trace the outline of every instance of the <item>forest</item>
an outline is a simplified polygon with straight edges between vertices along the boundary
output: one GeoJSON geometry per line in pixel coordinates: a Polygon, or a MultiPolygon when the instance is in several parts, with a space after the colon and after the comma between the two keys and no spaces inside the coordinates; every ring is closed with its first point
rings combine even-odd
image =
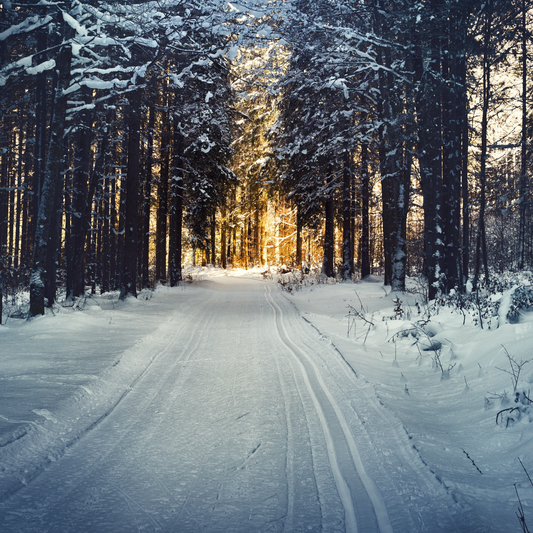
{"type": "Polygon", "coordinates": [[[245,0],[231,3],[220,0],[1,0],[0,5],[0,306],[23,291],[30,294],[28,317],[40,315],[57,300],[73,300],[89,292],[119,291],[122,299],[157,284],[178,285],[184,265],[199,264],[229,267],[282,267],[347,280],[379,275],[396,291],[404,290],[407,276],[421,276],[430,299],[440,294],[478,290],[503,272],[533,268],[533,251],[530,173],[533,134],[530,66],[531,0],[245,0]]]}

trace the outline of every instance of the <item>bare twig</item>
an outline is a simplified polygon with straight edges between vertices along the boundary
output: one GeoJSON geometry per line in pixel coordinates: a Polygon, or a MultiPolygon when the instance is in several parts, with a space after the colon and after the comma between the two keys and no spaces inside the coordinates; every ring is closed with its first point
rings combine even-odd
{"type": "Polygon", "coordinates": [[[463,452],[466,456],[472,463],[473,465],[477,470],[480,474],[483,474],[481,470],[479,468],[474,461],[464,449],[462,449],[463,452]]]}
{"type": "Polygon", "coordinates": [[[519,362],[512,356],[510,354],[503,344],[502,346],[507,356],[510,367],[510,370],[503,369],[496,367],[499,370],[510,375],[512,380],[514,391],[516,391],[518,385],[519,377],[523,367],[527,364],[533,360],[531,359],[523,360],[522,358],[519,362]]]}
{"type": "MultiPolygon", "coordinates": [[[[519,411],[521,410],[517,407],[510,407],[512,408],[507,408],[502,410],[497,413],[496,418],[496,424],[498,424],[498,417],[503,414],[502,413],[510,411],[508,412],[512,413],[514,411],[519,411]]],[[[503,416],[501,416],[501,421],[503,421],[503,416]]],[[[508,426],[509,421],[508,419],[507,424],[508,426]]]]}
{"type": "Polygon", "coordinates": [[[367,319],[363,311],[359,311],[349,304],[348,306],[350,310],[349,313],[359,318],[374,327],[374,323],[370,320],[367,319]]]}
{"type": "Polygon", "coordinates": [[[533,488],[533,482],[529,474],[520,458],[518,456],[518,460],[520,463],[527,476],[529,481],[533,488]]]}
{"type": "Polygon", "coordinates": [[[522,503],[518,492],[516,484],[514,484],[516,494],[518,499],[519,505],[518,510],[516,514],[520,523],[523,533],[530,533],[530,531],[526,523],[525,516],[522,503]]]}

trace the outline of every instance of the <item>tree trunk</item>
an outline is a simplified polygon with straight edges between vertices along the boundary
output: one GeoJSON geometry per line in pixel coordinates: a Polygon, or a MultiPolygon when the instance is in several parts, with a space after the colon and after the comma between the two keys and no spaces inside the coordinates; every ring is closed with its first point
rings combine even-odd
{"type": "MultiPolygon", "coordinates": [[[[57,274],[61,243],[61,223],[63,210],[62,207],[62,195],[65,179],[61,171],[59,186],[56,186],[55,191],[53,208],[51,213],[50,222],[50,229],[45,263],[47,274],[45,284],[45,298],[47,302],[47,306],[51,308],[56,300],[57,290],[57,274]]],[[[66,153],[68,147],[64,146],[63,152],[66,153]]],[[[66,166],[63,161],[63,169],[66,166]]]]}
{"type": "MultiPolygon", "coordinates": [[[[77,297],[84,293],[83,268],[78,268],[76,263],[83,262],[84,248],[84,225],[83,216],[87,210],[86,206],[88,202],[92,204],[92,198],[88,198],[91,161],[92,121],[92,112],[87,109],[82,112],[78,126],[78,131],[76,137],[71,196],[70,195],[71,217],[70,229],[67,239],[67,297],[77,297]]],[[[92,99],[89,89],[83,89],[84,104],[89,104],[92,99]]]]}
{"type": "Polygon", "coordinates": [[[487,137],[488,133],[488,111],[491,93],[491,83],[490,46],[492,34],[492,11],[489,3],[489,7],[486,16],[484,32],[483,65],[483,102],[481,132],[481,144],[479,184],[480,188],[479,209],[479,216],[476,240],[476,256],[473,286],[476,290],[479,284],[481,260],[483,261],[485,277],[485,283],[489,283],[489,277],[486,244],[485,213],[486,205],[486,166],[488,155],[487,137]]]}
{"type": "Polygon", "coordinates": [[[171,128],[168,109],[164,109],[162,114],[161,127],[161,150],[160,155],[161,159],[160,172],[160,176],[158,184],[158,197],[159,201],[157,213],[156,228],[156,281],[164,283],[166,279],[167,239],[168,196],[169,186],[170,146],[170,130],[171,128]]]}
{"type": "Polygon", "coordinates": [[[345,152],[343,171],[343,240],[342,244],[343,260],[343,265],[342,274],[343,280],[350,280],[354,272],[354,267],[352,251],[352,225],[351,220],[352,210],[351,193],[352,171],[352,159],[351,152],[345,152]]]}
{"type": "Polygon", "coordinates": [[[170,286],[177,286],[182,279],[182,239],[183,217],[183,190],[184,186],[183,171],[183,139],[179,129],[178,120],[176,116],[174,128],[172,167],[171,194],[172,204],[169,255],[169,268],[170,286]]]}
{"type": "MultiPolygon", "coordinates": [[[[216,266],[216,211],[214,207],[211,215],[210,232],[210,243],[211,257],[210,262],[212,266],[216,266]]],[[[259,236],[258,234],[257,242],[259,247],[259,236]]],[[[256,231],[259,230],[257,226],[256,231]]]]}
{"type": "Polygon", "coordinates": [[[459,55],[466,38],[466,25],[457,12],[451,9],[446,40],[447,53],[443,54],[442,66],[443,76],[446,81],[443,90],[444,94],[443,101],[443,169],[442,173],[443,181],[443,191],[442,204],[444,232],[445,258],[443,265],[445,270],[444,289],[446,293],[455,288],[462,289],[460,241],[461,229],[461,200],[462,138],[466,85],[466,69],[463,65],[465,59],[459,55]]]}
{"type": "MultiPolygon", "coordinates": [[[[111,226],[110,221],[111,217],[110,200],[110,179],[107,172],[104,172],[105,176],[102,193],[103,195],[103,225],[102,230],[103,234],[102,253],[102,271],[101,292],[104,293],[109,292],[110,288],[111,256],[111,226]]],[[[104,170],[106,167],[107,158],[105,153],[104,156],[104,170]]]]}
{"type": "Polygon", "coordinates": [[[227,267],[227,223],[226,219],[227,213],[227,209],[224,204],[221,209],[221,267],[225,270],[227,267]]]}
{"type": "MultiPolygon", "coordinates": [[[[322,274],[328,277],[334,277],[335,272],[334,271],[334,199],[332,190],[328,190],[324,207],[325,213],[325,224],[323,252],[322,274]]],[[[328,189],[331,187],[332,178],[328,176],[327,183],[328,189]]]]}
{"type": "Polygon", "coordinates": [[[71,46],[67,44],[61,48],[56,61],[58,76],[58,85],[55,96],[53,119],[50,129],[50,143],[47,158],[40,204],[37,218],[32,265],[32,273],[30,281],[30,317],[44,314],[45,287],[47,275],[46,268],[46,258],[51,226],[51,220],[56,194],[56,190],[61,182],[61,178],[63,155],[63,136],[64,132],[68,97],[64,92],[68,87],[70,79],[71,56],[72,58],[71,46]]]}
{"type": "Polygon", "coordinates": [[[400,175],[397,197],[396,213],[396,226],[395,249],[393,258],[391,288],[394,291],[405,291],[406,285],[407,240],[407,217],[409,206],[409,195],[412,160],[412,148],[409,143],[405,140],[403,163],[400,175]]]}
{"type": "Polygon", "coordinates": [[[363,279],[371,274],[370,261],[370,242],[369,238],[370,220],[369,214],[370,198],[370,177],[368,169],[368,146],[366,142],[363,142],[361,149],[361,186],[362,204],[361,237],[361,278],[363,279]]]}
{"type": "MultiPolygon", "coordinates": [[[[7,167],[5,154],[3,150],[0,150],[0,326],[2,322],[4,283],[5,259],[6,255],[7,221],[7,216],[8,212],[7,205],[7,193],[5,189],[7,185],[7,167]]],[[[4,120],[2,111],[0,109],[0,147],[5,147],[5,137],[4,120]]],[[[0,65],[2,64],[0,55],[0,65]]]]}
{"type": "MultiPolygon", "coordinates": [[[[469,195],[469,173],[468,162],[469,140],[468,108],[467,91],[463,90],[461,108],[462,113],[461,132],[462,160],[461,163],[461,191],[462,209],[462,288],[465,289],[469,276],[470,252],[470,218],[469,195]]],[[[465,57],[461,61],[461,77],[466,80],[467,67],[465,57]]]]}
{"type": "Polygon", "coordinates": [[[149,265],[150,227],[151,197],[153,159],[154,142],[155,112],[154,105],[149,105],[149,113],[147,137],[148,144],[147,149],[145,171],[143,209],[142,253],[142,288],[150,288],[149,265]]]}
{"type": "Polygon", "coordinates": [[[300,212],[300,208],[296,205],[296,256],[295,258],[296,268],[301,269],[302,267],[302,218],[300,212]]]}
{"type": "Polygon", "coordinates": [[[137,296],[136,277],[137,270],[138,236],[139,194],[140,163],[139,159],[140,145],[141,111],[142,90],[137,87],[128,94],[128,146],[127,169],[127,187],[125,213],[124,260],[120,298],[124,299],[128,296],[137,296]]]}
{"type": "Polygon", "coordinates": [[[527,49],[528,35],[526,19],[527,11],[526,4],[526,0],[522,0],[522,21],[521,19],[522,31],[522,127],[521,150],[521,164],[519,190],[519,231],[518,254],[518,269],[522,271],[525,267],[525,243],[526,231],[525,233],[527,199],[529,191],[527,189],[527,80],[528,76],[527,65],[527,49]]]}
{"type": "Polygon", "coordinates": [[[441,140],[442,122],[442,114],[441,97],[439,76],[440,72],[440,40],[436,30],[431,37],[430,52],[430,59],[426,67],[425,62],[425,53],[419,48],[415,65],[416,79],[423,84],[423,90],[419,92],[416,104],[419,126],[419,139],[418,148],[422,190],[424,205],[424,269],[428,282],[428,295],[430,299],[434,299],[439,290],[443,289],[443,273],[442,261],[444,257],[444,246],[443,225],[441,212],[442,184],[442,144],[441,140]]]}

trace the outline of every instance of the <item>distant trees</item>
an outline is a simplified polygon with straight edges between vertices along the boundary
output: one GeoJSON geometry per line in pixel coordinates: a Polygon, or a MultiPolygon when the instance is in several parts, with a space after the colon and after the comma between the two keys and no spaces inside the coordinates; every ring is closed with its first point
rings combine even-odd
{"type": "Polygon", "coordinates": [[[532,265],[530,178],[531,153],[530,0],[407,1],[403,0],[273,2],[264,7],[181,0],[101,3],[90,0],[62,0],[54,3],[1,3],[0,12],[0,293],[26,286],[31,294],[30,315],[42,314],[62,290],[67,298],[77,298],[87,289],[120,290],[123,298],[157,282],[180,283],[184,242],[206,263],[260,265],[278,260],[300,266],[312,257],[313,240],[320,245],[322,274],[346,279],[379,271],[394,290],[402,290],[419,241],[430,296],[487,281],[491,268],[503,264],[496,251],[508,249],[508,263],[521,270],[532,265]]]}
{"type": "MultiPolygon", "coordinates": [[[[383,271],[386,283],[396,290],[404,290],[408,249],[408,213],[414,197],[421,195],[423,214],[424,269],[430,297],[455,288],[463,291],[471,274],[475,285],[480,277],[480,260],[484,266],[483,279],[489,279],[486,237],[486,193],[490,145],[489,108],[501,105],[491,88],[491,72],[504,63],[511,68],[510,49],[520,49],[522,65],[527,63],[527,15],[532,7],[526,2],[479,2],[431,1],[415,4],[405,1],[327,2],[315,1],[302,4],[285,35],[294,53],[284,86],[282,117],[286,132],[275,141],[284,147],[293,181],[291,194],[305,206],[315,205],[320,191],[324,213],[324,273],[332,275],[330,212],[350,212],[347,196],[340,192],[348,190],[345,170],[352,164],[364,170],[357,178],[362,204],[367,204],[366,172],[369,152],[380,173],[383,238],[383,271]],[[347,102],[324,91],[328,85],[349,94],[347,102]],[[350,121],[338,121],[348,115],[350,107],[357,112],[350,121]],[[471,222],[475,223],[476,236],[471,244],[471,222]],[[341,153],[349,154],[343,163],[341,153]],[[474,269],[470,271],[472,256],[474,269]]],[[[519,202],[521,226],[517,257],[523,254],[525,214],[528,206],[526,121],[527,69],[522,66],[522,139],[513,145],[522,147],[519,202]]],[[[350,270],[349,238],[342,238],[343,278],[350,270]]],[[[344,235],[349,235],[349,223],[339,223],[344,235]]],[[[366,257],[363,273],[369,274],[366,257]]],[[[365,227],[360,238],[366,242],[365,227]]]]}
{"type": "Polygon", "coordinates": [[[2,276],[12,286],[18,282],[12,277],[26,270],[30,288],[30,315],[42,314],[55,301],[58,283],[66,272],[66,297],[78,297],[87,285],[120,290],[122,296],[134,295],[141,283],[169,277],[174,285],[181,277],[182,220],[185,212],[198,213],[190,231],[202,216],[208,219],[219,196],[216,191],[232,176],[226,165],[230,152],[228,66],[223,56],[227,44],[211,7],[199,2],[173,1],[104,4],[88,1],[69,0],[52,4],[2,5],[0,84],[2,104],[2,134],[0,203],[2,276]],[[151,217],[157,211],[161,223],[155,250],[166,259],[155,276],[150,274],[151,217]]]}
{"type": "Polygon", "coordinates": [[[323,216],[324,227],[322,273],[331,277],[335,272],[334,253],[335,243],[334,232],[337,209],[341,204],[339,215],[342,220],[342,276],[348,280],[354,273],[353,259],[354,255],[355,172],[354,157],[362,142],[366,142],[368,127],[359,117],[371,115],[373,102],[372,85],[373,69],[377,67],[376,58],[366,52],[372,45],[367,36],[369,30],[353,10],[340,3],[319,2],[298,2],[298,14],[287,29],[286,37],[292,48],[290,68],[281,84],[284,94],[281,104],[279,134],[275,137],[280,156],[287,162],[287,182],[290,196],[297,205],[304,224],[309,224],[317,216],[323,216]]]}

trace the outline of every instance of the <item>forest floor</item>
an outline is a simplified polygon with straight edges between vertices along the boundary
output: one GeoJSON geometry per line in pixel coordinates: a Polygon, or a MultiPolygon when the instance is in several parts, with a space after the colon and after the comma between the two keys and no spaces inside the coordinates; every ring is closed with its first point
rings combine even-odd
{"type": "Polygon", "coordinates": [[[521,503],[530,529],[533,525],[533,488],[518,458],[533,475],[533,411],[522,395],[531,396],[533,363],[515,367],[533,356],[533,313],[521,313],[516,323],[482,328],[470,317],[449,309],[430,309],[415,293],[391,294],[377,278],[355,283],[284,284],[289,291],[257,272],[194,269],[187,284],[173,289],[161,287],[119,303],[116,293],[93,297],[29,322],[11,318],[0,329],[0,532],[129,532],[133,531],[220,532],[298,531],[351,532],[520,532],[518,510],[521,503]]]}

